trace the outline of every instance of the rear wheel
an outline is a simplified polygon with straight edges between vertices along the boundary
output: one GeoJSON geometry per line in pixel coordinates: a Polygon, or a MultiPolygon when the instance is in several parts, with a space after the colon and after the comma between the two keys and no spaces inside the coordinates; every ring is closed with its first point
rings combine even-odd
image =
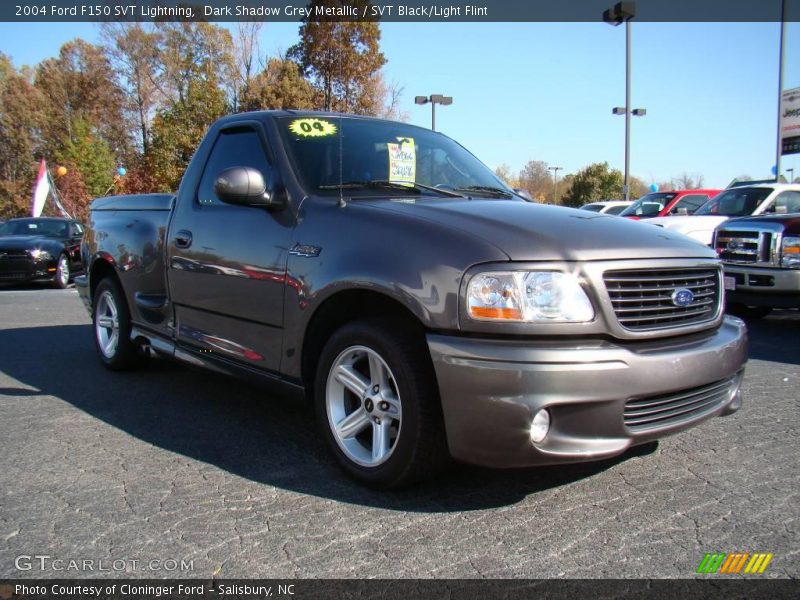
{"type": "Polygon", "coordinates": [[[123,370],[134,366],[139,358],[136,348],[130,339],[131,327],[129,311],[122,291],[116,280],[106,277],[98,285],[94,293],[93,322],[96,347],[102,361],[111,370],[123,370]]]}
{"type": "Polygon", "coordinates": [[[64,289],[68,287],[71,275],[69,261],[66,255],[61,254],[58,259],[56,267],[56,272],[53,279],[53,286],[58,289],[64,289]]]}
{"type": "Polygon", "coordinates": [[[353,478],[373,487],[386,488],[402,486],[432,476],[447,460],[448,456],[437,386],[426,348],[420,339],[399,323],[384,318],[350,323],[335,332],[322,351],[315,383],[315,408],[320,429],[340,464],[353,478]]]}

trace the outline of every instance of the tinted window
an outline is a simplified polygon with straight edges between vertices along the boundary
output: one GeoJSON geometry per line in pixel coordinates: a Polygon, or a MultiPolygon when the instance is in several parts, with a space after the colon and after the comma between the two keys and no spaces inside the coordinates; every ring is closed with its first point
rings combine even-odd
{"type": "Polygon", "coordinates": [[[0,227],[0,236],[22,235],[33,236],[58,237],[69,238],[69,227],[68,222],[59,220],[41,219],[25,219],[23,220],[16,220],[7,222],[0,227]]]}
{"type": "Polygon", "coordinates": [[[265,154],[264,148],[258,133],[251,129],[239,128],[232,130],[224,131],[219,135],[209,156],[198,190],[198,203],[205,205],[217,205],[224,204],[217,197],[213,189],[215,180],[221,171],[233,167],[249,167],[257,169],[262,173],[267,182],[270,178],[270,167],[265,154]]]}
{"type": "Polygon", "coordinates": [[[697,215],[716,215],[733,217],[740,216],[750,216],[755,210],[773,190],[770,188],[733,188],[723,192],[708,201],[694,213],[697,215]]]}
{"type": "Polygon", "coordinates": [[[618,205],[612,207],[605,211],[605,214],[612,215],[618,215],[624,211],[627,207],[626,205],[618,205]]]}
{"type": "Polygon", "coordinates": [[[707,195],[703,194],[691,194],[683,197],[674,205],[670,211],[670,215],[685,214],[692,214],[709,199],[707,195]]]}
{"type": "Polygon", "coordinates": [[[580,207],[583,211],[584,210],[595,212],[600,212],[604,206],[600,204],[588,204],[580,207]]]}

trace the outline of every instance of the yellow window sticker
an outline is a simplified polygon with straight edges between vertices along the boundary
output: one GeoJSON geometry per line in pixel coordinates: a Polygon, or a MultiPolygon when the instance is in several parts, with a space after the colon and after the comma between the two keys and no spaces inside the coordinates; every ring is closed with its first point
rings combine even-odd
{"type": "Polygon", "coordinates": [[[415,143],[413,138],[397,137],[398,143],[387,143],[389,158],[389,181],[396,183],[413,184],[416,179],[416,150],[415,143]]]}
{"type": "Polygon", "coordinates": [[[337,127],[329,121],[317,118],[302,118],[292,121],[289,125],[289,130],[296,135],[303,137],[318,137],[334,135],[337,131],[337,127]]]}

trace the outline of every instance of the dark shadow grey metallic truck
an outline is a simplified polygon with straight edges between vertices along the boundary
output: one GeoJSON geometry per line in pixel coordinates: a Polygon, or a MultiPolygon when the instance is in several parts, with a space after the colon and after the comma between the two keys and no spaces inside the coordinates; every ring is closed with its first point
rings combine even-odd
{"type": "Polygon", "coordinates": [[[128,368],[144,354],[163,355],[221,372],[280,383],[313,399],[321,431],[343,468],[361,482],[382,488],[407,484],[433,473],[451,457],[480,465],[507,467],[597,460],[738,409],[747,345],[744,323],[724,315],[720,263],[713,251],[677,234],[624,219],[524,201],[459,144],[439,133],[402,123],[335,114],[280,111],[234,115],[215,122],[197,150],[175,196],[158,194],[95,199],[81,250],[86,274],[76,282],[92,317],[99,358],[111,369],[128,368]]]}

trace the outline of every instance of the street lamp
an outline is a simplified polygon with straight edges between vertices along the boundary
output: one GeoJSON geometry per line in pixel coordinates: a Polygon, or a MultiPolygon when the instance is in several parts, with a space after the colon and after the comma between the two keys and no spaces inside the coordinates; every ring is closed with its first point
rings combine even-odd
{"type": "Polygon", "coordinates": [[[630,21],[635,15],[635,2],[629,1],[625,2],[619,2],[612,8],[607,9],[603,14],[603,21],[614,26],[619,26],[624,20],[626,27],[626,99],[624,107],[614,107],[611,112],[616,115],[625,114],[625,162],[623,191],[625,200],[628,201],[630,197],[629,175],[630,167],[630,116],[645,116],[647,110],[639,108],[631,110],[630,94],[631,90],[631,38],[630,21]]]}
{"type": "Polygon", "coordinates": [[[557,188],[557,173],[559,170],[563,170],[563,168],[561,167],[547,167],[548,169],[553,171],[554,175],[553,174],[554,180],[554,204],[558,205],[557,188]]]}
{"type": "Polygon", "coordinates": [[[440,94],[433,94],[428,97],[424,96],[415,96],[415,104],[422,105],[429,103],[431,104],[432,114],[432,124],[431,129],[435,132],[435,105],[440,104],[444,106],[452,104],[453,98],[448,96],[444,96],[440,94]]]}

